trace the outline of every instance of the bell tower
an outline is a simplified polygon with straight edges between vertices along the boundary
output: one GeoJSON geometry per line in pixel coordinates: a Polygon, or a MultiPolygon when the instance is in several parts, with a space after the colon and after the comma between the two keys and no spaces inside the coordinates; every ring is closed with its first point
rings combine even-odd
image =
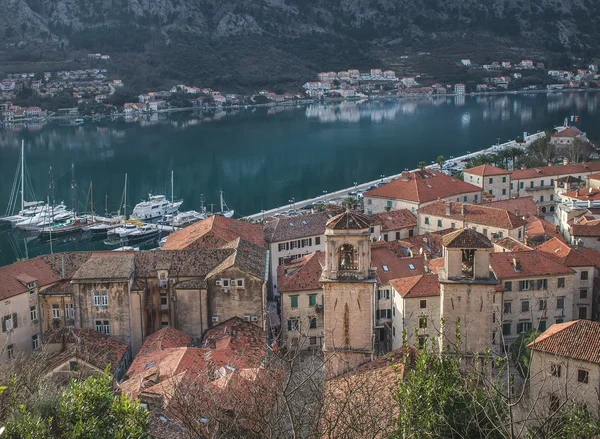
{"type": "Polygon", "coordinates": [[[444,320],[440,338],[440,351],[451,352],[457,345],[462,354],[470,358],[475,353],[481,354],[492,345],[494,336],[494,303],[502,301],[495,298],[497,281],[490,273],[489,262],[490,254],[493,250],[493,245],[487,237],[471,229],[461,229],[443,236],[444,268],[438,272],[440,287],[440,315],[444,320]],[[460,321],[460,342],[457,338],[457,321],[460,321]]]}
{"type": "Polygon", "coordinates": [[[325,234],[325,265],[321,279],[324,291],[324,340],[325,372],[326,378],[334,377],[371,360],[374,352],[374,303],[376,284],[375,272],[371,268],[370,231],[370,221],[368,217],[351,211],[347,211],[330,219],[327,224],[325,234]]]}

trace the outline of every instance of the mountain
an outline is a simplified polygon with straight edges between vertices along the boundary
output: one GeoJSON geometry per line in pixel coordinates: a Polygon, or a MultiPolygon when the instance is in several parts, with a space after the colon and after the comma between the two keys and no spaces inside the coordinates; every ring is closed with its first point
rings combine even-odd
{"type": "Polygon", "coordinates": [[[392,67],[408,73],[431,70],[430,74],[441,76],[458,72],[453,64],[462,56],[471,57],[482,62],[504,56],[519,59],[524,56],[548,59],[562,53],[590,58],[600,47],[600,3],[596,0],[0,0],[0,37],[4,37],[0,47],[4,60],[0,67],[6,69],[12,62],[73,60],[73,54],[91,51],[109,53],[114,60],[114,70],[137,86],[159,86],[165,82],[182,81],[195,84],[249,88],[265,85],[283,85],[310,79],[319,70],[378,67],[392,67]],[[426,50],[443,61],[439,64],[430,60],[402,61],[401,55],[426,50]]]}

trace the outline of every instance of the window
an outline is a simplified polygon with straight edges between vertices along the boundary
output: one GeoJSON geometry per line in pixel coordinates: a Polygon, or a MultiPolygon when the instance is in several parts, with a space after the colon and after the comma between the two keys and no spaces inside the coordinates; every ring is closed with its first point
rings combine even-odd
{"type": "Polygon", "coordinates": [[[526,291],[530,289],[530,281],[526,280],[522,281],[519,281],[519,290],[522,291],[526,291]]]}
{"type": "Polygon", "coordinates": [[[508,301],[506,302],[504,302],[504,314],[511,314],[512,310],[512,303],[508,301]]]}
{"type": "Polygon", "coordinates": [[[523,189],[524,187],[524,182],[520,182],[520,186],[519,184],[520,189],[523,189]]]}
{"type": "Polygon", "coordinates": [[[36,334],[32,336],[32,346],[33,350],[36,350],[39,346],[39,336],[40,335],[36,334]]]}
{"type": "Polygon", "coordinates": [[[17,317],[16,313],[15,313],[4,316],[2,319],[2,332],[7,332],[12,330],[17,327],[17,317]]]}
{"type": "Polygon", "coordinates": [[[37,321],[37,310],[36,306],[32,306],[31,308],[30,306],[30,317],[31,321],[37,321]]]}
{"type": "Polygon", "coordinates": [[[309,341],[311,346],[315,346],[317,343],[317,338],[314,336],[313,336],[309,338],[309,341]]]}
{"type": "Polygon", "coordinates": [[[550,195],[550,201],[554,201],[554,195],[550,195]]]}
{"type": "Polygon", "coordinates": [[[65,318],[70,319],[74,319],[74,305],[71,303],[67,303],[69,304],[65,304],[65,318]]]}
{"type": "Polygon", "coordinates": [[[294,249],[299,247],[299,241],[291,241],[291,249],[294,249]]]}
{"type": "Polygon", "coordinates": [[[506,183],[507,182],[507,178],[508,177],[504,176],[502,178],[502,183],[506,183]]]}
{"type": "Polygon", "coordinates": [[[282,257],[281,256],[278,260],[278,265],[283,265],[284,263],[284,258],[282,257]]]}
{"type": "Polygon", "coordinates": [[[395,234],[395,238],[396,240],[400,240],[401,239],[401,235],[400,232],[396,232],[395,234]]]}
{"type": "Polygon", "coordinates": [[[244,279],[237,279],[237,287],[240,288],[244,288],[244,279]]]}
{"type": "Polygon", "coordinates": [[[278,250],[281,251],[285,251],[286,249],[286,243],[279,243],[278,246],[278,250]]]}
{"type": "Polygon", "coordinates": [[[478,199],[478,194],[475,194],[474,197],[474,198],[475,203],[478,199]]]}
{"type": "Polygon", "coordinates": [[[456,223],[452,222],[451,224],[451,228],[454,229],[456,228],[456,223]]]}
{"type": "Polygon", "coordinates": [[[552,376],[559,377],[561,376],[561,365],[557,364],[551,364],[550,368],[550,372],[552,376]]]}
{"type": "Polygon", "coordinates": [[[396,333],[395,326],[392,327],[393,331],[392,330],[393,333],[393,337],[397,336],[396,335],[396,333]]]}
{"type": "Polygon", "coordinates": [[[547,300],[543,299],[540,299],[539,302],[539,309],[542,310],[547,310],[547,300]]]}
{"type": "Polygon", "coordinates": [[[427,301],[426,299],[422,299],[421,301],[420,299],[420,309],[425,309],[427,306],[427,301]]]}
{"type": "Polygon", "coordinates": [[[55,319],[60,319],[60,314],[59,305],[57,304],[53,304],[52,307],[52,318],[55,319]]]}
{"type": "Polygon", "coordinates": [[[379,300],[390,299],[390,291],[388,290],[378,290],[378,298],[379,300]]]}
{"type": "Polygon", "coordinates": [[[490,177],[489,180],[489,184],[493,184],[493,177],[490,177]]]}
{"type": "Polygon", "coordinates": [[[563,276],[562,278],[558,278],[558,288],[564,288],[565,286],[565,279],[563,276]]]}
{"type": "Polygon", "coordinates": [[[307,238],[309,239],[302,239],[301,246],[302,244],[302,247],[308,246],[312,246],[312,238],[307,238]]]}
{"type": "Polygon", "coordinates": [[[529,312],[529,301],[527,300],[525,300],[521,302],[521,312],[529,312]]]}
{"type": "Polygon", "coordinates": [[[160,293],[160,306],[167,306],[168,304],[168,302],[167,293],[160,293]]]}
{"type": "Polygon", "coordinates": [[[408,232],[408,236],[411,237],[415,236],[414,235],[414,229],[410,229],[408,232]]]}
{"type": "Polygon", "coordinates": [[[382,265],[382,268],[384,272],[389,272],[389,267],[386,265],[382,265]]]}
{"type": "Polygon", "coordinates": [[[556,308],[559,309],[564,309],[564,302],[565,298],[563,297],[557,297],[557,304],[556,308]]]}
{"type": "Polygon", "coordinates": [[[311,307],[316,306],[317,299],[317,295],[316,294],[313,294],[309,295],[309,306],[311,307]]]}
{"type": "Polygon", "coordinates": [[[372,204],[372,199],[367,199],[367,204],[370,205],[372,204]]]}
{"type": "Polygon", "coordinates": [[[13,344],[11,344],[7,346],[7,355],[9,360],[14,358],[14,349],[13,344]]]}
{"type": "Polygon", "coordinates": [[[388,234],[384,234],[383,237],[384,241],[387,242],[388,242],[388,234]]]}
{"type": "Polygon", "coordinates": [[[488,236],[488,229],[486,228],[485,227],[482,231],[485,236],[488,236]]]}
{"type": "Polygon", "coordinates": [[[550,410],[553,412],[555,412],[559,410],[560,406],[560,397],[555,394],[551,394],[550,397],[550,410]]]}
{"type": "Polygon", "coordinates": [[[521,239],[522,237],[522,231],[523,233],[522,229],[519,229],[518,234],[518,239],[521,239]]]}
{"type": "Polygon", "coordinates": [[[540,202],[544,202],[544,197],[545,196],[541,195],[539,200],[540,202]]]}
{"type": "Polygon", "coordinates": [[[423,315],[419,318],[419,328],[422,329],[426,329],[427,327],[427,317],[423,315]]]}
{"type": "Polygon", "coordinates": [[[502,328],[503,326],[503,334],[504,336],[508,336],[511,335],[511,323],[503,323],[502,328]]]}
{"type": "Polygon", "coordinates": [[[291,308],[293,309],[297,309],[298,307],[298,296],[290,296],[290,300],[291,308]]]}
{"type": "Polygon", "coordinates": [[[101,333],[102,331],[102,321],[100,320],[96,320],[95,323],[95,327],[96,331],[101,333]]]}
{"type": "Polygon", "coordinates": [[[588,275],[589,275],[588,271],[581,271],[580,275],[580,279],[583,280],[588,280],[588,275]]]}
{"type": "Polygon", "coordinates": [[[438,219],[437,222],[437,227],[442,228],[440,227],[444,227],[443,226],[442,220],[438,219]]]}
{"type": "Polygon", "coordinates": [[[494,190],[490,189],[488,191],[490,195],[493,195],[493,191],[494,190]]]}
{"type": "Polygon", "coordinates": [[[223,279],[222,278],[221,283],[223,287],[228,288],[230,285],[230,280],[228,279],[223,279]]]}
{"type": "Polygon", "coordinates": [[[550,185],[553,186],[554,186],[554,179],[550,179],[550,185]]]}
{"type": "Polygon", "coordinates": [[[538,327],[538,331],[543,332],[546,330],[547,325],[546,320],[540,320],[539,323],[538,327]]]}
{"type": "Polygon", "coordinates": [[[510,281],[508,281],[504,283],[505,290],[508,291],[512,291],[512,282],[510,281]]]}
{"type": "Polygon", "coordinates": [[[530,188],[533,188],[534,187],[534,183],[532,180],[530,183],[530,188]]]}
{"type": "Polygon", "coordinates": [[[297,331],[299,328],[299,323],[298,319],[288,319],[288,331],[297,331]]]}
{"type": "Polygon", "coordinates": [[[538,290],[543,289],[547,289],[548,287],[548,280],[546,279],[538,279],[537,284],[537,288],[538,290]]]}
{"type": "Polygon", "coordinates": [[[532,323],[530,322],[519,322],[517,325],[517,333],[519,334],[527,332],[532,328],[532,323]]]}
{"type": "Polygon", "coordinates": [[[463,202],[467,202],[468,201],[468,197],[466,196],[463,197],[463,202]]]}
{"type": "Polygon", "coordinates": [[[510,184],[510,189],[511,191],[514,190],[514,186],[512,182],[510,184]]]}
{"type": "Polygon", "coordinates": [[[587,289],[580,289],[580,299],[587,299],[587,291],[588,293],[587,289]]]}
{"type": "Polygon", "coordinates": [[[544,186],[545,181],[542,179],[541,182],[541,184],[539,185],[544,186]]]}
{"type": "Polygon", "coordinates": [[[578,382],[586,384],[589,382],[589,372],[585,370],[579,369],[578,368],[577,378],[578,382]]]}
{"type": "Polygon", "coordinates": [[[101,306],[108,306],[108,295],[107,291],[94,291],[94,306],[100,307],[101,306]]]}
{"type": "Polygon", "coordinates": [[[392,208],[393,206],[393,202],[390,200],[387,201],[387,206],[388,208],[392,208]]]}
{"type": "Polygon", "coordinates": [[[587,307],[579,307],[578,318],[581,319],[586,319],[587,317],[587,307]]]}
{"type": "Polygon", "coordinates": [[[315,237],[315,245],[320,245],[320,237],[315,237]]]}
{"type": "Polygon", "coordinates": [[[392,310],[393,315],[395,318],[396,314],[395,309],[397,308],[393,307],[392,310]]]}
{"type": "Polygon", "coordinates": [[[556,324],[559,324],[564,323],[564,319],[562,318],[557,318],[555,321],[556,324]]]}
{"type": "Polygon", "coordinates": [[[310,326],[309,324],[310,329],[316,329],[317,327],[317,321],[316,317],[312,317],[308,320],[310,321],[310,326]]]}
{"type": "Polygon", "coordinates": [[[430,224],[430,220],[429,217],[425,217],[425,224],[428,225],[430,224]]]}
{"type": "Polygon", "coordinates": [[[108,335],[110,335],[110,325],[108,320],[104,320],[103,323],[103,332],[108,335]]]}

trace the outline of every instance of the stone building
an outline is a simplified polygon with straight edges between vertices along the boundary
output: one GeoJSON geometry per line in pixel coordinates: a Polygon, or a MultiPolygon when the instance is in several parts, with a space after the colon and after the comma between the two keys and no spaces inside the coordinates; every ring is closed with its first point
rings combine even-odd
{"type": "Polygon", "coordinates": [[[427,169],[412,172],[404,171],[399,178],[365,193],[364,198],[365,213],[372,214],[395,210],[406,209],[416,215],[417,210],[421,207],[436,201],[440,199],[459,202],[478,203],[482,201],[482,189],[469,183],[434,170],[427,169]]]}
{"type": "Polygon", "coordinates": [[[454,229],[471,228],[490,238],[499,239],[509,236],[520,241],[524,240],[526,221],[509,211],[484,205],[477,205],[447,201],[438,201],[418,209],[419,232],[423,234],[450,228],[454,229]]]}
{"type": "Polygon", "coordinates": [[[325,236],[325,266],[321,277],[324,293],[324,338],[325,374],[327,378],[339,375],[373,359],[374,353],[374,325],[375,321],[374,308],[376,281],[375,271],[371,269],[370,223],[368,218],[360,214],[348,211],[334,217],[328,221],[325,236]]]}
{"type": "Polygon", "coordinates": [[[404,209],[373,214],[370,218],[372,224],[371,229],[371,238],[376,241],[380,240],[387,241],[392,241],[412,237],[418,234],[417,222],[417,218],[411,211],[404,209]]]}
{"type": "Polygon", "coordinates": [[[463,170],[464,177],[464,181],[479,187],[483,189],[483,191],[491,195],[493,195],[496,200],[504,200],[510,198],[510,172],[506,170],[487,164],[482,165],[463,170]]]}
{"type": "Polygon", "coordinates": [[[550,142],[557,146],[568,146],[573,145],[576,138],[583,141],[587,141],[586,134],[576,127],[574,126],[570,126],[566,125],[561,130],[556,132],[551,135],[550,142]]]}
{"type": "Polygon", "coordinates": [[[600,407],[598,401],[598,390],[600,386],[600,323],[584,320],[554,324],[527,346],[531,350],[530,387],[530,394],[537,411],[546,416],[555,412],[565,403],[576,403],[583,404],[596,419],[600,416],[600,407]]]}

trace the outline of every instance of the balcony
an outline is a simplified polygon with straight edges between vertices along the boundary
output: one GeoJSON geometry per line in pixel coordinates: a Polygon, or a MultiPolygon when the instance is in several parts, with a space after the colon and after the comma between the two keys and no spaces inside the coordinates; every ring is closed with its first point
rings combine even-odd
{"type": "Polygon", "coordinates": [[[315,307],[316,312],[318,313],[322,313],[324,308],[324,305],[322,304],[316,304],[315,307]]]}
{"type": "Polygon", "coordinates": [[[337,273],[337,278],[340,280],[358,280],[359,278],[359,272],[354,270],[339,270],[337,273]]]}
{"type": "Polygon", "coordinates": [[[538,185],[536,186],[530,187],[526,187],[523,189],[527,192],[533,192],[543,190],[553,190],[555,186],[551,185],[538,185]]]}

